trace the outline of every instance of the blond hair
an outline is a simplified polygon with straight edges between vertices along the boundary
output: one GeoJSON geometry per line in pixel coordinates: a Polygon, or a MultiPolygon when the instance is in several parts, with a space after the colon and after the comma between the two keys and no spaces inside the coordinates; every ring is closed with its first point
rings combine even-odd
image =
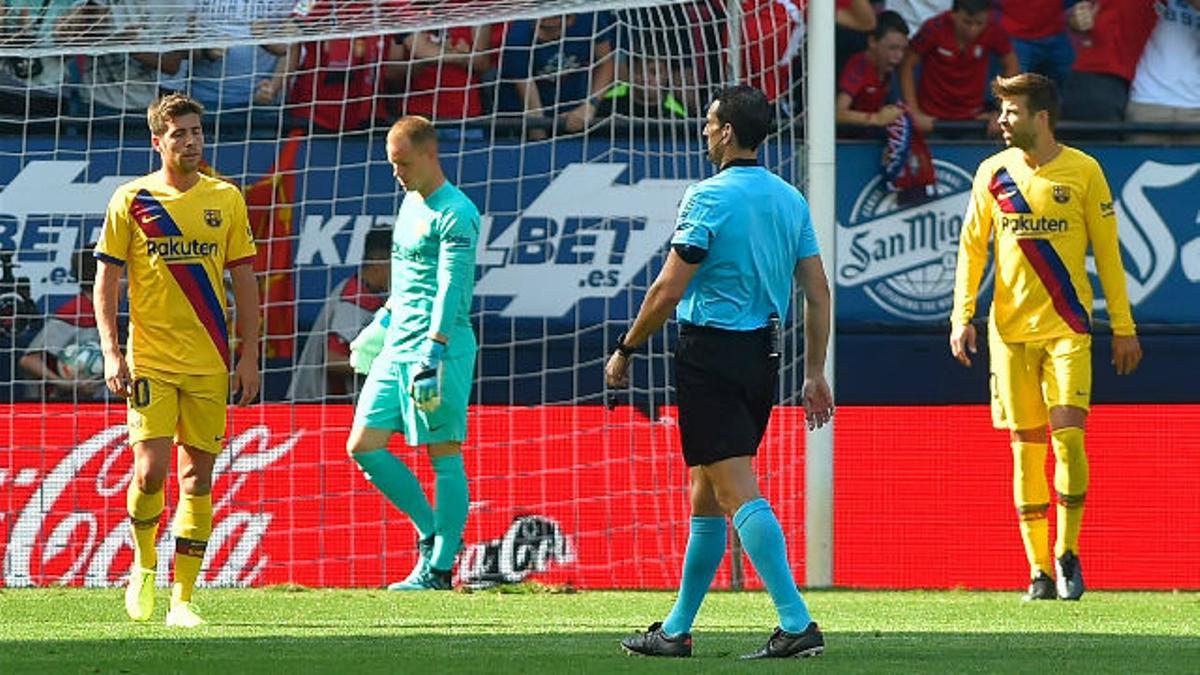
{"type": "Polygon", "coordinates": [[[416,115],[409,115],[400,118],[393,124],[388,133],[389,138],[394,136],[405,138],[414,146],[437,141],[437,135],[436,128],[430,120],[422,116],[416,115]]]}
{"type": "Polygon", "coordinates": [[[156,136],[164,135],[171,120],[184,115],[193,113],[199,115],[203,114],[204,108],[201,103],[181,93],[172,93],[157,98],[148,106],[147,113],[148,126],[152,134],[156,136]]]}

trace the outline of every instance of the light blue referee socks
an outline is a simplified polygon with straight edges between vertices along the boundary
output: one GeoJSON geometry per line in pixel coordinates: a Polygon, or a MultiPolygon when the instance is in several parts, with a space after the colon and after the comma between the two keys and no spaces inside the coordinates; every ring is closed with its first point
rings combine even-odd
{"type": "Polygon", "coordinates": [[[435,475],[435,504],[433,516],[435,524],[435,538],[430,565],[437,570],[451,570],[462,543],[462,536],[467,518],[469,504],[468,483],[461,454],[457,454],[430,458],[435,475]]]}
{"type": "Polygon", "coordinates": [[[365,452],[353,453],[353,457],[362,469],[370,482],[397,508],[409,516],[417,530],[420,538],[426,538],[434,533],[435,517],[433,511],[417,478],[406,465],[385,448],[365,452]]]}
{"type": "Polygon", "coordinates": [[[781,628],[790,633],[799,633],[804,631],[812,619],[794,581],[787,557],[786,545],[782,529],[770,505],[766,499],[760,497],[743,504],[734,515],[732,520],[739,533],[744,549],[771,596],[779,615],[781,628]]]}
{"type": "Polygon", "coordinates": [[[674,606],[662,625],[662,631],[671,637],[690,632],[697,613],[709,589],[726,551],[727,529],[725,516],[692,516],[690,523],[690,532],[685,554],[682,577],[678,595],[674,606]]]}

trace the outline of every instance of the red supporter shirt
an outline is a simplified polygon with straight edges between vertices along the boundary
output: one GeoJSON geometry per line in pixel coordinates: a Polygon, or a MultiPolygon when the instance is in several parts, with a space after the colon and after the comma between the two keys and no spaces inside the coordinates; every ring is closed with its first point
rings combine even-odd
{"type": "Polygon", "coordinates": [[[1013,38],[1028,40],[1043,38],[1066,31],[1065,9],[1062,0],[1004,0],[1001,5],[1001,27],[1013,38]]]}
{"type": "MultiPolygon", "coordinates": [[[[807,0],[743,0],[743,55],[746,79],[749,84],[761,89],[772,102],[786,92],[792,83],[792,62],[803,46],[807,0]]],[[[835,5],[838,10],[848,8],[854,0],[836,0],[835,5]]]]}
{"type": "Polygon", "coordinates": [[[790,87],[792,78],[791,60],[795,57],[802,42],[804,28],[801,7],[791,0],[748,0],[743,3],[744,18],[743,55],[745,67],[745,74],[749,84],[762,90],[770,101],[774,101],[790,87]]]}
{"type": "Polygon", "coordinates": [[[850,110],[870,113],[877,112],[884,104],[889,92],[891,79],[890,72],[885,79],[881,80],[877,69],[866,52],[860,52],[850,57],[844,66],[838,85],[839,92],[844,92],[852,97],[850,110]]]}
{"type": "MultiPolygon", "coordinates": [[[[371,122],[375,111],[383,57],[390,38],[376,37],[334,39],[304,44],[299,71],[289,91],[287,106],[289,112],[301,118],[310,119],[318,126],[327,131],[355,130],[365,127],[371,122]]],[[[297,2],[292,14],[297,21],[323,21],[335,13],[352,18],[356,12],[369,10],[372,3],[351,1],[340,5],[327,1],[297,2]]]]}
{"type": "Polygon", "coordinates": [[[81,293],[58,306],[53,313],[53,317],[80,328],[95,328],[97,325],[95,317],[93,301],[86,295],[81,293]]]}
{"type": "Polygon", "coordinates": [[[921,58],[918,92],[919,105],[922,111],[939,119],[958,120],[974,119],[984,108],[984,96],[989,66],[989,54],[1003,56],[1013,51],[1009,39],[997,22],[991,20],[975,41],[960,50],[955,34],[951,13],[947,11],[928,20],[911,41],[910,46],[921,58]]]}
{"type": "MultiPolygon", "coordinates": [[[[425,65],[415,68],[412,74],[409,91],[405,96],[405,109],[408,114],[418,114],[434,119],[457,119],[480,117],[483,113],[479,84],[483,70],[476,68],[472,70],[458,64],[439,64],[435,61],[427,61],[425,65]]],[[[449,40],[450,44],[462,42],[474,45],[474,33],[472,27],[460,26],[450,28],[435,34],[435,40],[449,40]]],[[[492,26],[491,49],[499,49],[504,33],[504,25],[492,26]]]]}
{"type": "Polygon", "coordinates": [[[1093,29],[1081,35],[1075,44],[1076,58],[1072,68],[1076,71],[1114,75],[1131,82],[1145,44],[1157,20],[1154,4],[1145,0],[1104,0],[1099,5],[1093,29]]]}

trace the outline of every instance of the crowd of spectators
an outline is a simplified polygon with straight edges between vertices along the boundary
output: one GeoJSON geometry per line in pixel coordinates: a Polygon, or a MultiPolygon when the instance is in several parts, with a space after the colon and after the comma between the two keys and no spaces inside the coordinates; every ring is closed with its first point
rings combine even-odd
{"type": "MultiPolygon", "coordinates": [[[[839,122],[884,125],[893,112],[885,105],[904,101],[922,132],[938,132],[938,121],[988,120],[990,132],[995,132],[994,103],[990,101],[989,84],[994,75],[1028,71],[1045,74],[1059,83],[1065,121],[1200,124],[1200,0],[886,0],[874,3],[882,16],[894,13],[910,31],[909,44],[897,78],[890,77],[894,67],[879,55],[880,32],[859,57],[848,60],[839,77],[839,122]],[[862,83],[891,89],[881,102],[876,94],[861,96],[862,83]],[[864,62],[875,63],[876,73],[866,78],[862,73],[864,62]]],[[[1163,135],[1130,134],[1130,141],[1162,141],[1163,135]]],[[[959,136],[964,126],[950,125],[959,136]]]]}
{"type": "MultiPolygon", "coordinates": [[[[9,57],[0,60],[0,116],[29,120],[67,115],[98,121],[140,114],[153,97],[166,90],[186,91],[206,105],[223,129],[266,128],[275,132],[300,126],[310,133],[345,133],[384,124],[402,113],[418,113],[442,122],[507,119],[532,139],[582,131],[611,115],[674,120],[698,117],[712,87],[729,78],[730,26],[741,26],[739,70],[742,79],[761,88],[790,115],[799,101],[807,0],[742,0],[737,24],[727,20],[727,0],[700,0],[670,7],[571,14],[511,22],[362,37],[295,42],[280,25],[281,16],[298,29],[311,22],[328,22],[362,3],[313,0],[0,0],[0,19],[6,35],[34,36],[33,45],[48,48],[82,30],[99,40],[133,43],[169,9],[176,22],[234,46],[76,56],[9,57]]],[[[939,122],[992,118],[987,84],[994,75],[1034,69],[1061,84],[1066,120],[1165,122],[1195,122],[1200,114],[1200,69],[1196,68],[1200,0],[837,0],[839,84],[838,116],[842,122],[884,126],[898,113],[894,104],[903,101],[921,131],[936,131],[939,122]]]]}

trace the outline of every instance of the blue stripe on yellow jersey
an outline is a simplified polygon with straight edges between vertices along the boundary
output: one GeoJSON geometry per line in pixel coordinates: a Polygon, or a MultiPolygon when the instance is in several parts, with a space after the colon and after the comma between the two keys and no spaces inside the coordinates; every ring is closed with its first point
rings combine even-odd
{"type": "Polygon", "coordinates": [[[243,197],[237,187],[220,180],[201,175],[198,183],[183,193],[168,185],[157,172],[122,185],[112,196],[95,254],[98,259],[126,266],[129,284],[130,322],[128,357],[131,365],[154,368],[182,374],[208,374],[229,371],[230,345],[223,275],[225,268],[254,262],[255,249],[243,197]]]}
{"type": "Polygon", "coordinates": [[[991,317],[1003,341],[1024,342],[1091,332],[1093,293],[1085,262],[1089,245],[1095,258],[1097,273],[1104,291],[1114,335],[1131,335],[1135,333],[1120,255],[1115,212],[1109,186],[1098,163],[1086,153],[1064,145],[1060,153],[1044,165],[1034,168],[1026,163],[1023,150],[1012,147],[985,159],[978,169],[961,235],[952,322],[957,325],[969,323],[976,313],[976,294],[987,262],[989,242],[993,245],[997,270],[991,317]]]}

